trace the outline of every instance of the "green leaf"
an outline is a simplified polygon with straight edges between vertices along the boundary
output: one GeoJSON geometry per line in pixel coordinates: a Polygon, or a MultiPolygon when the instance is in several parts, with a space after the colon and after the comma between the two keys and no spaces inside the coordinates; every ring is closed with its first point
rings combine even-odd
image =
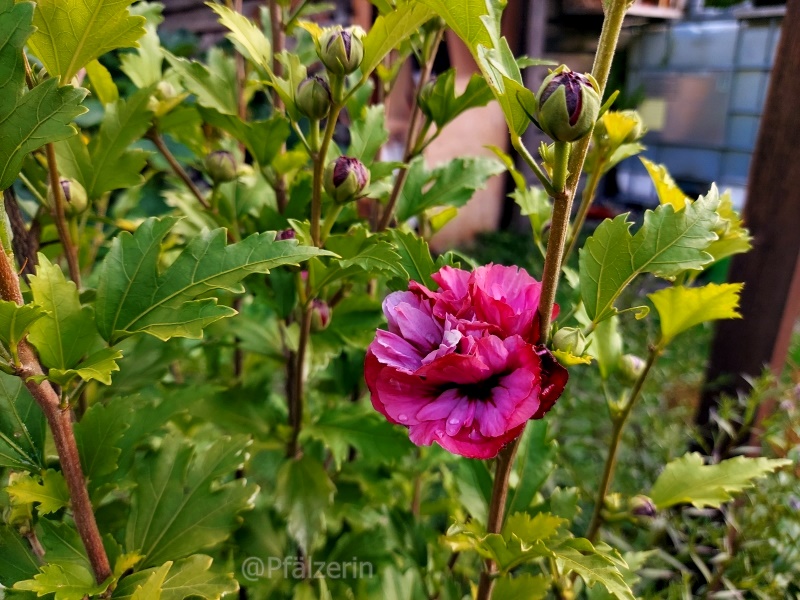
{"type": "Polygon", "coordinates": [[[116,470],[121,451],[118,445],[129,425],[127,421],[129,414],[123,411],[111,409],[101,404],[95,404],[87,410],[80,421],[74,425],[75,435],[83,469],[90,486],[100,477],[112,473],[116,470]]]}
{"type": "Polygon", "coordinates": [[[474,55],[476,54],[478,46],[493,47],[493,39],[483,23],[482,18],[490,15],[487,0],[464,0],[457,2],[450,0],[420,0],[420,4],[424,4],[434,10],[436,14],[443,18],[447,24],[468,46],[474,55]]]}
{"type": "Polygon", "coordinates": [[[0,466],[29,471],[38,471],[44,468],[44,449],[46,429],[44,414],[34,400],[20,378],[0,372],[0,466]]]}
{"type": "Polygon", "coordinates": [[[211,48],[208,57],[208,67],[198,62],[177,57],[165,50],[164,54],[168,61],[178,74],[187,90],[196,96],[199,105],[216,110],[223,114],[238,115],[238,103],[235,65],[233,60],[226,57],[219,48],[211,48]]]}
{"type": "Polygon", "coordinates": [[[405,232],[398,229],[393,229],[390,234],[394,243],[395,250],[400,256],[400,263],[404,270],[408,273],[409,279],[422,284],[430,288],[437,288],[436,284],[431,277],[438,269],[432,258],[428,244],[424,239],[410,232],[405,232]]]}
{"type": "MultiPolygon", "coordinates": [[[[715,262],[736,254],[747,252],[752,248],[752,240],[739,215],[734,211],[730,192],[728,190],[720,196],[720,203],[717,213],[722,222],[718,229],[719,239],[714,242],[705,250],[714,257],[715,262]]],[[[711,194],[715,192],[716,188],[712,187],[711,194]]]]}
{"type": "Polygon", "coordinates": [[[208,2],[206,3],[219,17],[219,22],[231,32],[226,36],[246,58],[267,73],[272,72],[272,55],[271,44],[262,31],[253,21],[223,5],[208,2]]]}
{"type": "Polygon", "coordinates": [[[14,584],[14,589],[25,590],[36,592],[38,596],[42,596],[55,593],[54,600],[82,600],[87,596],[94,596],[104,593],[112,581],[111,577],[103,584],[96,584],[93,574],[83,567],[75,565],[62,566],[55,564],[49,564],[41,567],[41,572],[32,579],[18,582],[14,584]]]}
{"type": "Polygon", "coordinates": [[[364,39],[364,57],[361,64],[361,69],[364,79],[368,78],[374,69],[381,63],[384,58],[404,40],[418,31],[424,23],[436,15],[430,8],[423,5],[425,3],[408,0],[404,2],[399,2],[396,10],[377,18],[364,39]]]}
{"type": "Polygon", "coordinates": [[[12,587],[14,583],[31,578],[39,572],[39,563],[30,550],[30,545],[10,526],[3,524],[0,528],[0,584],[8,588],[12,587]]]}
{"type": "Polygon", "coordinates": [[[259,488],[243,479],[229,480],[245,462],[247,439],[240,437],[220,439],[201,453],[192,445],[173,435],[165,438],[158,452],[150,454],[139,461],[134,470],[134,479],[138,484],[132,496],[131,509],[125,536],[125,549],[129,552],[136,551],[143,556],[141,567],[160,565],[169,558],[174,560],[217,545],[227,539],[238,525],[240,512],[252,508],[251,500],[259,488]]]}
{"type": "Polygon", "coordinates": [[[429,208],[441,206],[463,206],[471,199],[475,191],[484,188],[490,178],[503,172],[505,168],[497,159],[484,157],[469,157],[455,159],[427,173],[422,159],[417,159],[411,164],[407,181],[400,196],[397,208],[398,220],[403,221],[429,208]]]}
{"type": "Polygon", "coordinates": [[[458,461],[455,467],[454,474],[459,494],[458,500],[477,522],[485,524],[487,520],[488,510],[492,492],[492,477],[485,462],[480,460],[465,459],[458,461]]]}
{"type": "Polygon", "coordinates": [[[515,465],[518,477],[518,482],[509,496],[507,514],[511,514],[527,510],[536,494],[555,468],[554,460],[556,452],[556,445],[547,439],[548,426],[545,420],[537,420],[528,424],[520,444],[515,465]]]}
{"type": "Polygon", "coordinates": [[[539,513],[532,517],[525,512],[510,514],[503,527],[502,535],[508,541],[515,537],[525,544],[531,544],[538,540],[546,540],[554,536],[568,522],[564,519],[547,513],[539,513]]]}
{"type": "Polygon", "coordinates": [[[741,318],[741,314],[737,311],[739,303],[739,296],[744,284],[709,284],[701,287],[690,288],[675,286],[660,290],[648,296],[655,306],[660,318],[661,334],[659,344],[662,348],[668,344],[679,334],[698,324],[714,320],[741,318]]]}
{"type": "Polygon", "coordinates": [[[97,60],[94,60],[86,65],[86,73],[97,98],[103,105],[105,105],[116,102],[119,97],[119,92],[108,69],[97,60]]]}
{"type": "Polygon", "coordinates": [[[627,214],[603,222],[580,251],[580,281],[582,298],[589,317],[595,324],[618,313],[614,303],[621,292],[640,273],[651,273],[663,278],[673,278],[685,270],[700,270],[714,259],[705,250],[717,237],[713,230],[718,222],[714,198],[701,198],[677,212],[672,204],[666,204],[645,213],[644,223],[635,235],[631,235],[627,214]]]}
{"type": "Polygon", "coordinates": [[[40,252],[36,275],[30,277],[30,286],[33,296],[34,303],[45,311],[45,316],[34,323],[30,329],[29,339],[36,348],[42,361],[47,367],[57,369],[69,369],[75,366],[92,346],[95,340],[91,308],[81,306],[77,288],[73,282],[66,279],[60,267],[52,263],[40,252]]]}
{"type": "Polygon", "coordinates": [[[529,115],[534,113],[535,99],[533,92],[526,88],[523,82],[519,68],[512,52],[509,47],[506,38],[497,40],[497,47],[492,49],[482,46],[478,48],[477,59],[479,65],[503,112],[510,130],[514,136],[521,136],[526,130],[530,122],[529,115]]]}
{"type": "Polygon", "coordinates": [[[159,567],[145,570],[134,573],[122,579],[112,595],[115,600],[138,600],[135,596],[137,590],[146,586],[153,576],[166,566],[170,565],[169,571],[162,584],[160,600],[183,600],[187,598],[201,598],[205,600],[218,600],[227,594],[233,594],[238,591],[239,587],[232,573],[222,574],[210,569],[213,562],[211,557],[203,555],[194,555],[188,558],[174,562],[168,562],[159,567]]]}
{"type": "Polygon", "coordinates": [[[70,497],[66,482],[62,474],[52,469],[48,469],[42,473],[41,477],[32,475],[26,475],[15,480],[6,490],[16,503],[39,503],[38,510],[40,514],[54,513],[70,504],[70,497]]]}
{"type": "Polygon", "coordinates": [[[34,54],[41,60],[50,75],[55,77],[60,76],[63,85],[68,84],[77,73],[90,62],[115,49],[134,46],[144,32],[145,17],[131,16],[128,8],[135,0],[38,0],[33,24],[37,29],[29,41],[29,45],[34,54]]]}
{"type": "Polygon", "coordinates": [[[120,370],[116,361],[122,358],[122,352],[112,348],[102,348],[82,361],[73,369],[49,369],[46,379],[54,382],[63,387],[73,379],[77,377],[85,381],[97,381],[107,385],[111,385],[111,373],[120,370]]]}
{"type": "Polygon", "coordinates": [[[550,549],[563,575],[574,571],[590,586],[600,583],[615,597],[621,600],[636,600],[620,572],[617,565],[627,566],[621,558],[613,551],[602,552],[600,543],[594,546],[586,538],[568,539],[550,549]]]}
{"type": "Polygon", "coordinates": [[[281,115],[277,114],[265,121],[243,121],[238,116],[223,114],[217,111],[205,109],[202,114],[206,122],[222,129],[230,134],[238,141],[242,142],[258,164],[262,166],[270,165],[280,152],[282,146],[290,136],[290,123],[281,115]]]}
{"type": "Polygon", "coordinates": [[[137,586],[132,596],[132,600],[160,600],[162,595],[162,586],[169,571],[173,563],[168,562],[155,570],[141,586],[137,586]]]}
{"type": "Polygon", "coordinates": [[[41,307],[33,305],[18,305],[14,302],[0,300],[0,340],[11,350],[12,355],[16,356],[16,349],[18,344],[25,336],[28,332],[31,326],[39,319],[45,316],[45,312],[41,307]]]}
{"type": "Polygon", "coordinates": [[[525,187],[516,189],[510,195],[519,207],[521,215],[529,217],[534,238],[537,242],[541,242],[542,238],[543,232],[551,217],[553,208],[552,202],[542,187],[525,187]]]}
{"type": "Polygon", "coordinates": [[[497,579],[492,594],[492,600],[537,600],[545,598],[550,589],[552,584],[550,580],[540,575],[521,574],[515,577],[507,576],[497,579]]]}
{"type": "Polygon", "coordinates": [[[134,52],[120,55],[120,68],[139,89],[147,88],[161,82],[164,56],[162,51],[159,37],[154,26],[148,25],[145,34],[139,41],[139,48],[134,52]]]}
{"type": "Polygon", "coordinates": [[[623,350],[623,341],[619,329],[619,318],[615,316],[598,323],[588,340],[591,344],[590,351],[597,361],[601,379],[608,380],[611,375],[618,370],[623,350]]]}
{"type": "Polygon", "coordinates": [[[323,412],[317,421],[303,430],[303,434],[322,440],[330,450],[338,470],[347,457],[352,446],[360,453],[360,460],[368,463],[377,461],[383,464],[394,462],[406,455],[412,447],[405,432],[389,423],[374,412],[360,405],[348,405],[323,412]]]}
{"type": "Polygon", "coordinates": [[[660,511],[678,504],[691,504],[698,508],[708,507],[717,508],[733,498],[734,494],[752,486],[755,479],[761,478],[781,467],[791,465],[792,460],[737,457],[711,465],[705,465],[702,456],[698,453],[688,453],[682,457],[667,464],[651,489],[649,496],[660,511]]]}
{"type": "Polygon", "coordinates": [[[113,240],[112,246],[101,267],[95,307],[97,326],[102,336],[112,344],[136,332],[144,332],[164,340],[174,337],[201,338],[204,326],[236,313],[231,308],[217,305],[216,298],[196,298],[218,288],[239,294],[242,290],[241,281],[250,273],[268,273],[270,269],[287,264],[296,264],[314,255],[330,254],[315,248],[300,246],[293,240],[275,241],[275,232],[255,234],[236,244],[226,245],[226,230],[205,231],[192,240],[170,266],[160,273],[158,267],[162,242],[176,222],[175,218],[151,219],[144,222],[134,234],[123,233],[113,240]]]}
{"type": "Polygon", "coordinates": [[[470,109],[487,105],[494,97],[492,90],[481,75],[475,74],[471,77],[464,91],[460,95],[456,95],[456,73],[454,69],[450,69],[437,77],[429,96],[426,97],[424,109],[426,113],[440,129],[452,121],[464,112],[470,109]]]}
{"type": "Polygon", "coordinates": [[[389,133],[386,128],[385,121],[385,108],[383,104],[369,106],[364,114],[354,120],[350,128],[351,138],[351,144],[348,152],[349,156],[357,158],[367,165],[371,164],[380,148],[389,140],[389,133]]]}
{"type": "Polygon", "coordinates": [[[305,455],[300,458],[288,460],[279,470],[276,481],[276,506],[287,518],[289,534],[295,539],[305,554],[310,555],[318,541],[324,537],[325,523],[324,511],[332,504],[335,487],[322,464],[310,455],[305,455]]]}
{"type": "Polygon", "coordinates": [[[76,565],[91,571],[91,564],[88,558],[82,541],[74,525],[45,518],[40,518],[36,525],[35,531],[45,551],[47,562],[58,564],[62,566],[76,565]]]}
{"type": "Polygon", "coordinates": [[[0,0],[0,141],[0,191],[10,187],[18,174],[26,155],[46,144],[73,136],[77,131],[70,121],[87,110],[79,104],[87,94],[85,90],[68,87],[58,89],[58,80],[48,80],[28,91],[25,80],[25,68],[23,58],[23,49],[34,28],[31,24],[34,12],[34,4],[29,2],[16,3],[12,0],[0,0]]]}

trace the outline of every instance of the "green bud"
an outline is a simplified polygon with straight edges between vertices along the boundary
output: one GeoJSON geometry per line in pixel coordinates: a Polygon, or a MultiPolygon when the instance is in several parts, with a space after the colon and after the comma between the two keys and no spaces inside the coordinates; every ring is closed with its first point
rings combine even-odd
{"type": "Polygon", "coordinates": [[[364,51],[361,35],[353,28],[334,27],[325,31],[319,41],[318,55],[320,59],[330,73],[340,76],[348,75],[358,69],[363,59],[364,51]]]}
{"type": "Polygon", "coordinates": [[[565,327],[558,330],[553,337],[552,342],[553,349],[571,354],[574,356],[582,356],[586,349],[586,340],[581,330],[576,328],[569,327],[565,327]]]}
{"type": "Polygon", "coordinates": [[[420,90],[417,100],[421,111],[427,117],[432,120],[433,119],[432,112],[429,105],[429,102],[431,98],[437,81],[436,77],[433,77],[426,82],[420,90]]]}
{"type": "Polygon", "coordinates": [[[236,179],[238,174],[238,166],[235,158],[230,152],[221,150],[209,153],[204,160],[204,166],[207,173],[215,184],[223,183],[232,181],[236,179]]]}
{"type": "Polygon", "coordinates": [[[327,165],[324,176],[324,188],[337,204],[343,204],[358,198],[370,182],[370,172],[357,158],[342,156],[327,165]]]}
{"type": "Polygon", "coordinates": [[[301,113],[312,120],[318,121],[328,116],[332,102],[331,90],[326,80],[317,76],[312,76],[302,81],[297,88],[296,97],[296,104],[301,113]]]}
{"type": "Polygon", "coordinates": [[[541,130],[556,142],[573,142],[587,135],[598,118],[601,102],[598,84],[591,75],[583,75],[569,70],[565,65],[561,65],[544,80],[537,94],[537,117],[541,130]]]}
{"type": "Polygon", "coordinates": [[[632,384],[640,377],[644,370],[646,365],[645,361],[641,358],[632,354],[626,354],[621,357],[618,372],[621,378],[625,383],[632,384]]]}
{"type": "MultiPolygon", "coordinates": [[[[88,198],[86,190],[80,183],[73,179],[65,178],[61,178],[60,184],[65,202],[64,206],[65,214],[70,216],[83,213],[89,206],[88,198]]],[[[48,185],[47,201],[48,207],[52,209],[55,207],[55,198],[52,188],[48,185]]]]}

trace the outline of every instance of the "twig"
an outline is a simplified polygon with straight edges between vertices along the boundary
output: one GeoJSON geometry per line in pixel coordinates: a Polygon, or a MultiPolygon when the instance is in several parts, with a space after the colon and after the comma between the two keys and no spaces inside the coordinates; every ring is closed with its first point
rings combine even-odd
{"type": "MultiPolygon", "coordinates": [[[[27,388],[42,410],[49,425],[69,492],[72,511],[77,530],[83,543],[97,583],[103,583],[112,573],[93,511],[80,461],[78,450],[72,427],[71,412],[68,408],[62,408],[59,396],[47,380],[38,385],[32,378],[44,374],[34,349],[25,339],[18,344],[19,363],[16,367],[16,374],[24,381],[27,388]]],[[[0,250],[0,298],[23,306],[23,300],[19,285],[19,280],[6,253],[0,250]]]]}
{"type": "MultiPolygon", "coordinates": [[[[286,40],[281,6],[277,0],[268,0],[272,40],[272,70],[275,77],[281,77],[283,73],[283,66],[278,58],[279,54],[284,50],[286,40]]],[[[283,214],[288,204],[286,181],[283,175],[277,174],[274,187],[279,213],[283,214]]],[[[276,112],[284,112],[285,108],[282,100],[276,89],[273,89],[272,98],[273,107],[276,112]]],[[[285,151],[286,147],[283,143],[281,152],[285,151]]]]}
{"type": "Polygon", "coordinates": [[[17,201],[13,188],[10,187],[4,191],[4,207],[10,223],[13,236],[11,242],[15,254],[22,262],[20,269],[21,273],[27,280],[27,276],[35,274],[37,262],[38,239],[32,235],[26,225],[17,201]]]}
{"type": "Polygon", "coordinates": [[[293,429],[287,451],[287,456],[291,458],[296,457],[299,453],[299,436],[301,432],[304,408],[304,372],[305,360],[310,336],[311,322],[313,308],[310,301],[303,313],[300,325],[300,335],[298,349],[294,357],[294,387],[290,401],[290,424],[293,429]]]}
{"type": "Polygon", "coordinates": [[[72,281],[80,288],[81,280],[77,249],[71,238],[66,218],[64,204],[64,197],[57,165],[54,145],[50,142],[46,147],[46,153],[50,185],[54,201],[53,214],[58,235],[63,247],[72,281]]]}
{"type": "Polygon", "coordinates": [[[210,210],[211,206],[186,172],[174,156],[170,151],[154,127],[146,135],[155,145],[158,150],[169,164],[175,175],[179,177],[198,201],[205,209],[210,210]]]}

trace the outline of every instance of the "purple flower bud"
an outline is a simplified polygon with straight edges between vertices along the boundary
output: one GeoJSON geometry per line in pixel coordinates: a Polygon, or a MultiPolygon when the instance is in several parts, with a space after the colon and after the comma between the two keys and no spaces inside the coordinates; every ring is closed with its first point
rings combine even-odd
{"type": "Polygon", "coordinates": [[[302,81],[297,88],[296,99],[297,106],[301,113],[313,120],[320,120],[326,117],[329,113],[332,102],[332,97],[330,88],[326,80],[318,76],[312,76],[302,81]]]}
{"type": "Polygon", "coordinates": [[[584,137],[592,128],[598,117],[601,104],[598,85],[592,77],[574,72],[562,65],[551,73],[543,82],[537,95],[537,119],[542,130],[555,141],[572,142],[584,137]]]}
{"type": "MultiPolygon", "coordinates": [[[[89,205],[87,193],[84,187],[77,180],[66,178],[60,178],[60,185],[64,202],[64,207],[65,213],[69,216],[79,214],[85,211],[89,205]]],[[[49,186],[46,201],[49,208],[54,209],[55,205],[55,198],[52,190],[49,186]]]]}
{"type": "Polygon", "coordinates": [[[312,302],[312,308],[311,323],[313,331],[321,331],[327,328],[330,323],[331,317],[331,311],[329,306],[325,301],[318,299],[314,299],[312,302]]]}
{"type": "Polygon", "coordinates": [[[276,237],[276,241],[280,241],[291,240],[296,239],[296,233],[292,228],[284,230],[278,232],[276,237]]]}
{"type": "Polygon", "coordinates": [[[340,76],[347,75],[357,70],[362,61],[364,53],[363,43],[360,35],[352,28],[345,29],[340,27],[336,27],[328,30],[323,34],[319,42],[319,58],[330,73],[340,76]]]}
{"type": "Polygon", "coordinates": [[[207,155],[204,161],[204,165],[207,173],[214,183],[223,183],[233,181],[237,176],[238,166],[235,158],[232,153],[222,150],[211,152],[207,155]]]}
{"type": "Polygon", "coordinates": [[[630,499],[629,506],[631,514],[636,516],[650,518],[655,517],[657,513],[657,509],[654,503],[649,497],[642,495],[637,495],[630,499]]]}
{"type": "Polygon", "coordinates": [[[324,179],[325,189],[335,202],[342,204],[356,199],[364,190],[370,182],[370,172],[360,160],[351,157],[341,156],[327,166],[324,179]]]}

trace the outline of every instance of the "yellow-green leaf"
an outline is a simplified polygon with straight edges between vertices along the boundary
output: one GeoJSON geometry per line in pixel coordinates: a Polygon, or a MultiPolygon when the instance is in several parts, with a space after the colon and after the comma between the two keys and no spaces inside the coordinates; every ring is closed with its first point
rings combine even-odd
{"type": "Polygon", "coordinates": [[[691,201],[677,185],[669,173],[664,165],[657,164],[643,157],[639,157],[648,172],[655,186],[660,204],[672,204],[677,212],[683,209],[687,202],[691,201]]]}
{"type": "Polygon", "coordinates": [[[732,494],[752,486],[755,479],[763,477],[780,467],[792,464],[792,460],[738,457],[726,460],[714,465],[705,465],[702,456],[697,453],[689,453],[669,463],[654,484],[649,496],[657,508],[661,510],[679,504],[691,504],[697,508],[710,507],[716,508],[733,498],[732,494]]]}
{"type": "Polygon", "coordinates": [[[32,325],[39,319],[45,316],[44,310],[37,306],[29,305],[20,306],[13,302],[0,300],[0,339],[11,351],[13,355],[16,355],[16,348],[19,342],[25,336],[32,325]]]}
{"type": "Polygon", "coordinates": [[[205,3],[219,16],[219,22],[231,32],[226,36],[246,58],[269,74],[272,69],[272,55],[271,44],[262,31],[253,21],[223,5],[210,2],[205,3]]]}
{"type": "Polygon", "coordinates": [[[41,572],[32,579],[14,583],[14,589],[26,590],[36,592],[37,596],[43,596],[55,593],[55,600],[81,600],[86,597],[95,597],[103,593],[111,583],[111,577],[101,584],[96,584],[93,575],[83,566],[72,564],[62,566],[57,564],[49,564],[42,567],[41,572]]]}
{"type": "Polygon", "coordinates": [[[661,330],[660,346],[665,346],[679,334],[698,324],[713,320],[742,318],[738,311],[739,297],[743,284],[709,284],[702,287],[689,288],[681,286],[676,286],[663,289],[648,296],[655,306],[660,316],[661,330]]]}
{"type": "Polygon", "coordinates": [[[409,1],[398,5],[397,9],[387,14],[378,17],[364,40],[364,56],[361,66],[364,79],[368,78],[372,71],[380,64],[384,57],[402,41],[416,32],[427,21],[436,15],[434,11],[422,3],[409,1]]]}
{"type": "Polygon", "coordinates": [[[62,474],[50,468],[40,476],[28,475],[15,479],[12,485],[8,486],[6,490],[13,499],[14,503],[39,503],[38,510],[40,514],[53,513],[69,505],[70,497],[66,482],[62,474]]]}
{"type": "Polygon", "coordinates": [[[128,8],[135,0],[38,0],[33,22],[37,29],[28,42],[30,49],[43,63],[49,74],[61,77],[61,84],[67,84],[86,65],[111,50],[133,46],[144,33],[145,18],[131,15],[128,8]]]}
{"type": "Polygon", "coordinates": [[[116,102],[119,97],[118,89],[108,69],[97,60],[94,60],[86,65],[86,72],[98,100],[104,105],[116,102]]]}

